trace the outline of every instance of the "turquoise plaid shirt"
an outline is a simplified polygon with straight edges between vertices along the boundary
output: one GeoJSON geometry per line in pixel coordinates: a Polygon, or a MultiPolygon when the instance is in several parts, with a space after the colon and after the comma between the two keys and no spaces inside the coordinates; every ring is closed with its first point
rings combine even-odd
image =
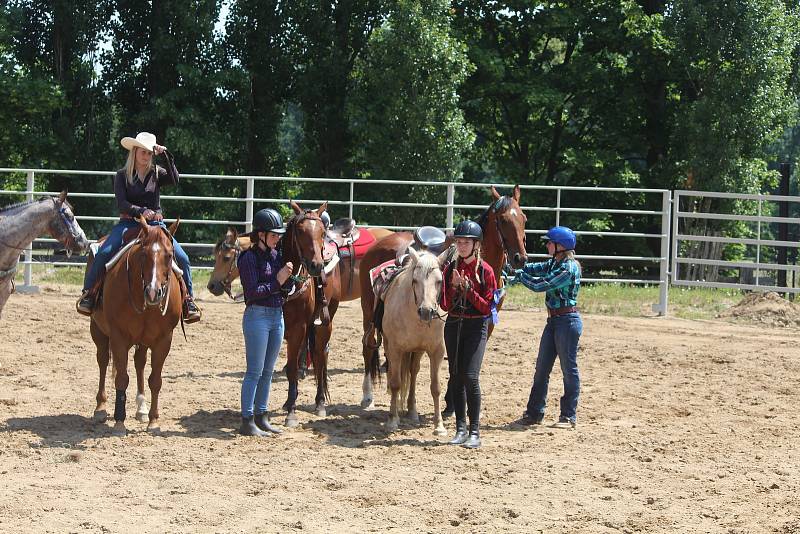
{"type": "Polygon", "coordinates": [[[521,283],[526,287],[536,292],[546,292],[546,307],[553,309],[577,305],[577,297],[580,287],[581,273],[579,265],[575,260],[564,260],[558,261],[551,259],[544,262],[527,263],[523,268],[514,271],[515,278],[512,283],[521,283]]]}

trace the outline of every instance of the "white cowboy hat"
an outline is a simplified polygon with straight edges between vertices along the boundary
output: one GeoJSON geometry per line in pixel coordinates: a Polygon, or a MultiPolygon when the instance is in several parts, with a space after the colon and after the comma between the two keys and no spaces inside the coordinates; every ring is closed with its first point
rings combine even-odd
{"type": "Polygon", "coordinates": [[[156,144],[157,144],[155,135],[147,132],[141,132],[137,134],[136,138],[128,137],[124,137],[121,141],[121,145],[128,150],[132,150],[135,146],[152,152],[156,144]]]}

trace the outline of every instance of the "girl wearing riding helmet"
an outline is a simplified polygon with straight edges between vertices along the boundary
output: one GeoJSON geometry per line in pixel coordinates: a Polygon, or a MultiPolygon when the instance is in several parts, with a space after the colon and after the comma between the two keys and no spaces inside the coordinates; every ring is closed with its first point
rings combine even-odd
{"type": "Polygon", "coordinates": [[[284,298],[281,289],[293,270],[291,262],[284,262],[277,245],[285,231],[281,217],[275,209],[265,208],[256,213],[253,220],[253,229],[250,235],[252,246],[238,257],[238,267],[246,305],[242,322],[246,354],[246,368],[241,389],[241,411],[242,419],[240,431],[242,435],[263,437],[283,432],[270,424],[267,411],[273,372],[283,338],[284,324],[282,309],[284,298]]]}
{"type": "Polygon", "coordinates": [[[481,227],[474,221],[464,220],[455,227],[454,236],[457,255],[454,260],[445,267],[443,274],[443,288],[440,305],[448,314],[444,331],[445,344],[448,356],[449,375],[448,388],[452,395],[456,420],[456,432],[454,438],[448,443],[469,448],[480,448],[479,422],[481,405],[481,395],[479,376],[487,339],[493,295],[497,285],[493,270],[484,266],[480,257],[481,227]],[[467,406],[469,415],[469,430],[466,423],[467,406]]]}
{"type": "MultiPolygon", "coordinates": [[[[78,312],[87,315],[91,315],[95,305],[96,294],[91,293],[97,280],[104,271],[106,263],[113,257],[122,245],[123,235],[126,230],[140,226],[135,217],[143,216],[151,225],[159,225],[165,228],[160,202],[160,189],[164,186],[176,186],[179,181],[179,175],[174,163],[173,155],[163,146],[157,144],[155,135],[142,131],[134,138],[126,137],[121,140],[121,145],[129,151],[125,167],[117,172],[113,181],[116,203],[120,218],[96,253],[91,269],[86,272],[82,294],[77,305],[78,312]],[[154,165],[153,155],[163,155],[165,159],[165,167],[154,165]]],[[[201,313],[194,300],[189,258],[178,242],[173,237],[174,258],[182,272],[187,291],[183,308],[183,318],[186,323],[192,323],[200,320],[201,313]]]]}
{"type": "Polygon", "coordinates": [[[543,422],[549,378],[557,355],[563,375],[564,393],[560,400],[560,417],[553,427],[570,429],[575,427],[577,406],[580,388],[580,382],[577,364],[577,350],[583,327],[582,319],[576,307],[581,278],[581,268],[574,256],[576,237],[572,230],[563,226],[557,226],[550,229],[543,238],[546,242],[547,250],[551,257],[547,262],[528,263],[521,269],[512,271],[515,276],[511,283],[521,283],[535,292],[545,292],[548,317],[540,342],[533,382],[526,410],[520,422],[526,425],[537,425],[543,422]]]}

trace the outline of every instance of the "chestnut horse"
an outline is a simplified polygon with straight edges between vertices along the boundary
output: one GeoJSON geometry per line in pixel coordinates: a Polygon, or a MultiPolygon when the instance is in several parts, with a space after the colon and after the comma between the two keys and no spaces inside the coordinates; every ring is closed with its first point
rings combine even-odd
{"type": "MultiPolygon", "coordinates": [[[[444,336],[444,321],[439,310],[439,297],[442,287],[442,267],[448,252],[443,253],[441,259],[426,251],[419,252],[409,247],[409,257],[404,266],[388,288],[384,298],[383,333],[384,350],[389,363],[388,384],[391,394],[390,412],[386,427],[388,432],[398,429],[400,405],[407,401],[407,416],[415,424],[420,423],[416,405],[416,380],[423,353],[427,353],[430,359],[431,391],[434,409],[434,435],[444,435],[445,431],[441,417],[439,373],[445,353],[444,336]]],[[[377,358],[369,362],[371,375],[377,375],[377,358]]]]}
{"type": "MultiPolygon", "coordinates": [[[[515,185],[511,196],[501,196],[493,186],[491,187],[492,203],[477,220],[483,231],[483,239],[481,247],[481,256],[486,263],[492,267],[500,288],[503,284],[501,274],[506,261],[516,268],[524,267],[527,257],[526,249],[525,226],[527,219],[519,204],[521,194],[519,185],[515,185]]],[[[374,404],[372,386],[377,380],[378,366],[370,363],[373,359],[378,359],[378,345],[373,324],[373,315],[375,304],[375,298],[369,273],[370,269],[395,258],[409,247],[414,237],[410,232],[399,232],[382,239],[371,248],[361,260],[360,280],[362,297],[361,301],[363,330],[362,349],[365,371],[362,383],[362,407],[371,408],[374,404]]],[[[493,329],[493,324],[489,324],[489,336],[493,329]]],[[[498,310],[502,305],[502,301],[498,305],[498,310]]]]}
{"type": "Polygon", "coordinates": [[[159,432],[158,398],[162,384],[162,369],[171,348],[173,332],[182,315],[182,289],[180,277],[173,266],[173,249],[172,234],[177,227],[177,221],[168,230],[156,225],[150,225],[141,217],[137,240],[127,249],[123,249],[117,263],[106,273],[102,297],[91,317],[90,333],[96,346],[100,376],[94,420],[102,423],[107,419],[105,381],[110,351],[113,361],[116,396],[114,414],[115,423],[113,431],[115,435],[125,435],[126,395],[129,379],[127,367],[129,349],[135,345],[134,361],[137,375],[137,419],[141,421],[148,415],[148,431],[159,432]],[[148,347],[151,352],[151,372],[148,382],[151,393],[151,407],[147,413],[144,395],[143,375],[148,347]]]}
{"type": "Polygon", "coordinates": [[[328,345],[333,327],[332,322],[342,296],[339,265],[335,265],[330,272],[326,274],[322,254],[325,230],[320,216],[327,208],[327,201],[315,210],[304,210],[294,201],[289,202],[295,214],[289,222],[282,240],[282,256],[284,261],[292,263],[295,269],[292,278],[294,285],[283,307],[285,328],[284,335],[287,342],[287,367],[288,393],[287,400],[283,407],[287,410],[286,427],[297,427],[296,402],[298,395],[298,371],[301,359],[305,357],[306,347],[311,353],[317,387],[315,399],[315,413],[319,416],[326,416],[326,403],[329,399],[327,364],[329,349],[328,345]]]}

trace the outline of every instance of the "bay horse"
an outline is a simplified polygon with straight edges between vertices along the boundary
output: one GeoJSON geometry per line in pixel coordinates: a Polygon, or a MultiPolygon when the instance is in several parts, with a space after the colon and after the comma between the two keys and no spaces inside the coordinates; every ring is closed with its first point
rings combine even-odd
{"type": "Polygon", "coordinates": [[[89,248],[89,243],[83,231],[74,216],[71,205],[67,201],[67,191],[62,191],[57,198],[46,196],[37,200],[19,203],[5,207],[0,211],[0,316],[8,299],[15,289],[13,280],[17,270],[20,255],[32,242],[37,237],[47,232],[67,249],[67,254],[84,252],[89,248]]]}
{"type": "MultiPolygon", "coordinates": [[[[439,311],[439,296],[442,289],[442,268],[448,253],[443,253],[439,259],[428,251],[419,252],[409,247],[407,261],[387,288],[384,298],[384,312],[382,322],[382,331],[385,354],[388,362],[388,387],[391,393],[390,412],[386,427],[390,433],[399,427],[399,405],[407,403],[407,416],[414,423],[420,423],[416,405],[416,380],[423,354],[427,353],[430,360],[431,392],[434,408],[434,435],[445,435],[440,408],[440,396],[439,373],[445,353],[444,332],[444,320],[439,311]]],[[[370,359],[368,372],[372,377],[377,375],[378,359],[370,359]]]]}
{"type": "Polygon", "coordinates": [[[288,391],[287,400],[283,406],[287,413],[285,425],[289,427],[297,427],[296,402],[298,395],[298,374],[301,358],[305,358],[307,348],[311,354],[317,388],[315,399],[315,414],[322,417],[326,416],[326,403],[329,399],[327,367],[328,363],[329,343],[333,326],[333,319],[343,295],[340,268],[338,262],[330,272],[326,272],[322,254],[323,250],[325,229],[320,215],[327,209],[327,201],[315,210],[304,210],[293,200],[289,202],[295,214],[289,221],[282,242],[282,256],[285,262],[292,262],[296,270],[292,276],[294,285],[283,307],[285,328],[284,335],[287,342],[287,371],[288,391]]]}
{"type": "MultiPolygon", "coordinates": [[[[237,262],[239,255],[251,247],[250,238],[246,235],[239,235],[236,229],[229,227],[225,235],[215,246],[213,251],[214,261],[214,266],[206,288],[215,296],[219,296],[225,293],[233,300],[235,300],[231,287],[233,282],[239,277],[237,262]]],[[[342,301],[348,301],[360,298],[361,294],[361,285],[359,281],[361,259],[352,255],[339,263],[342,287],[342,301]]],[[[382,228],[365,228],[360,231],[367,231],[373,236],[375,242],[395,232],[382,228]]]]}
{"type": "Polygon", "coordinates": [[[123,436],[126,432],[126,392],[129,382],[127,367],[129,349],[135,345],[134,361],[137,377],[137,419],[142,422],[148,417],[147,431],[155,433],[160,431],[158,401],[162,383],[162,369],[171,348],[174,330],[182,316],[182,294],[181,277],[175,271],[172,235],[177,228],[178,220],[168,230],[158,225],[150,225],[140,216],[137,239],[118,253],[118,261],[106,273],[101,297],[91,317],[90,332],[97,349],[96,356],[99,368],[99,383],[93,420],[104,423],[107,418],[105,382],[109,356],[113,357],[113,368],[116,394],[114,412],[114,435],[123,436]],[[151,406],[148,412],[144,395],[144,371],[148,347],[151,353],[151,373],[148,379],[151,396],[151,406]]]}
{"type": "MultiPolygon", "coordinates": [[[[519,204],[521,193],[519,185],[515,185],[510,196],[501,196],[493,185],[490,189],[492,202],[477,220],[483,231],[483,239],[481,247],[481,258],[493,269],[499,287],[503,286],[501,272],[507,261],[515,268],[523,267],[527,259],[525,229],[527,218],[519,204]]],[[[362,407],[369,408],[374,406],[372,386],[378,379],[378,367],[369,363],[373,360],[378,360],[378,346],[373,320],[375,301],[369,271],[385,262],[396,258],[406,250],[413,240],[413,234],[409,232],[397,232],[378,241],[362,258],[360,271],[362,322],[363,329],[362,350],[365,371],[362,383],[362,407]],[[370,374],[369,369],[373,369],[376,374],[370,374]]],[[[489,328],[489,337],[494,327],[491,322],[489,328]]],[[[502,299],[496,308],[502,308],[502,299]]],[[[452,243],[451,236],[446,245],[452,243]]]]}

